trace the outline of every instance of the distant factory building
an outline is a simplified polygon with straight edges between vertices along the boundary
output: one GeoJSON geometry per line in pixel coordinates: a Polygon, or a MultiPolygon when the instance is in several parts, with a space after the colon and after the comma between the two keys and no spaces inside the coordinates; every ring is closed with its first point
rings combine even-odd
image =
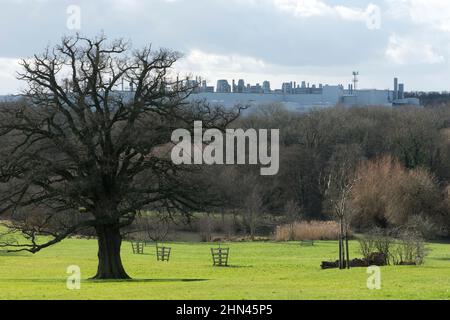
{"type": "MultiPolygon", "coordinates": [[[[262,85],[258,84],[254,85],[246,84],[242,78],[236,83],[234,79],[231,86],[227,80],[218,80],[216,90],[213,94],[210,88],[200,90],[200,97],[212,102],[228,107],[232,107],[237,104],[250,104],[255,105],[269,103],[280,103],[290,110],[303,111],[316,107],[329,107],[337,105],[354,106],[358,105],[362,106],[373,105],[391,106],[404,105],[420,105],[419,99],[413,98],[405,98],[405,84],[399,83],[398,78],[394,78],[394,90],[360,89],[355,87],[359,80],[358,79],[359,72],[353,72],[353,83],[348,85],[346,89],[342,84],[336,85],[311,84],[305,81],[301,81],[301,86],[296,82],[284,82],[280,89],[272,89],[269,81],[264,81],[262,85]]],[[[205,88],[206,84],[202,84],[202,88],[205,88]]],[[[191,98],[196,98],[194,94],[191,98]]]]}
{"type": "Polygon", "coordinates": [[[402,83],[398,84],[397,77],[394,82],[394,89],[393,95],[394,99],[393,99],[392,103],[394,106],[407,105],[419,105],[420,103],[419,99],[415,98],[405,98],[405,87],[403,83],[402,83]],[[398,85],[398,89],[395,88],[396,83],[398,85]]]}

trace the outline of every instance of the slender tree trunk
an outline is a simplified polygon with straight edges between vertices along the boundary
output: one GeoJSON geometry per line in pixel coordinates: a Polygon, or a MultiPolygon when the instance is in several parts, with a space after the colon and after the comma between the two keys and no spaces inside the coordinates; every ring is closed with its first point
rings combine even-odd
{"type": "Polygon", "coordinates": [[[348,232],[348,227],[346,223],[345,230],[345,235],[346,251],[346,263],[347,269],[350,269],[350,262],[349,249],[348,232]]]}
{"type": "Polygon", "coordinates": [[[255,237],[255,229],[252,221],[250,228],[250,236],[252,241],[254,241],[255,237]]]}
{"type": "Polygon", "coordinates": [[[119,228],[113,225],[104,225],[96,227],[98,239],[98,268],[97,273],[92,279],[130,279],[125,270],[122,264],[120,251],[122,240],[119,228]]]}
{"type": "Polygon", "coordinates": [[[340,233],[339,234],[339,241],[338,239],[339,243],[339,269],[342,269],[342,252],[343,248],[342,243],[342,237],[340,233]]]}
{"type": "Polygon", "coordinates": [[[340,227],[339,244],[340,248],[339,257],[339,265],[340,269],[344,269],[345,267],[345,252],[344,239],[343,220],[344,219],[340,218],[340,227]]]}

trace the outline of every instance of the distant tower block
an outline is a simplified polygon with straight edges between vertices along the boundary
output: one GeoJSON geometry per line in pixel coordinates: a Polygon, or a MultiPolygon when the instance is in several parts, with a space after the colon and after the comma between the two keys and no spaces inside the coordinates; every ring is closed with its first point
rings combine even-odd
{"type": "Polygon", "coordinates": [[[236,92],[241,93],[245,92],[245,83],[243,79],[240,79],[238,82],[238,91],[236,92]]]}
{"type": "Polygon", "coordinates": [[[358,76],[359,76],[359,72],[357,71],[353,71],[353,88],[356,92],[357,88],[357,85],[359,81],[358,76]]]}
{"type": "Polygon", "coordinates": [[[270,82],[266,80],[266,81],[263,82],[263,89],[264,93],[270,93],[271,91],[270,82]]]}
{"type": "Polygon", "coordinates": [[[397,100],[398,98],[398,78],[394,78],[394,87],[393,100],[397,100]]]}
{"type": "Polygon", "coordinates": [[[404,99],[404,85],[402,82],[400,85],[399,83],[398,95],[398,99],[404,99]]]}

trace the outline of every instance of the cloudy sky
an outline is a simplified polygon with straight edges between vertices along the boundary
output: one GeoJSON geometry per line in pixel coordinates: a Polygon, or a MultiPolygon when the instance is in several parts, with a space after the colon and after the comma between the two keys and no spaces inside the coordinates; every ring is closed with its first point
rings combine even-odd
{"type": "Polygon", "coordinates": [[[174,49],[182,52],[184,57],[177,66],[180,73],[189,73],[201,76],[214,86],[217,79],[225,78],[229,80],[243,78],[248,82],[254,83],[269,80],[276,89],[284,81],[306,81],[312,83],[349,84],[353,70],[360,71],[360,87],[385,89],[392,87],[392,77],[397,76],[406,84],[406,90],[450,90],[450,0],[349,0],[345,1],[329,0],[83,0],[62,1],[58,0],[0,0],[0,94],[19,93],[22,84],[14,79],[18,60],[43,50],[46,46],[57,43],[61,37],[78,31],[86,35],[95,35],[102,31],[110,38],[122,37],[131,40],[135,48],[150,43],[154,46],[174,49]]]}

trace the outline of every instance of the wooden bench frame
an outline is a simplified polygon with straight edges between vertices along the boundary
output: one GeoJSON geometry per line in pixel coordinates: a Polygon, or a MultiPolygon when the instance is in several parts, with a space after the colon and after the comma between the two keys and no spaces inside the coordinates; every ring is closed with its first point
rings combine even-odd
{"type": "Polygon", "coordinates": [[[137,241],[133,241],[131,242],[133,254],[144,254],[144,249],[145,243],[143,242],[137,241]]]}
{"type": "Polygon", "coordinates": [[[169,261],[171,252],[171,248],[169,247],[160,246],[156,245],[156,253],[157,261],[164,261],[168,262],[169,261]]]}
{"type": "Polygon", "coordinates": [[[218,247],[220,248],[211,248],[211,252],[214,266],[228,266],[228,261],[230,248],[222,248],[218,247]]]}

